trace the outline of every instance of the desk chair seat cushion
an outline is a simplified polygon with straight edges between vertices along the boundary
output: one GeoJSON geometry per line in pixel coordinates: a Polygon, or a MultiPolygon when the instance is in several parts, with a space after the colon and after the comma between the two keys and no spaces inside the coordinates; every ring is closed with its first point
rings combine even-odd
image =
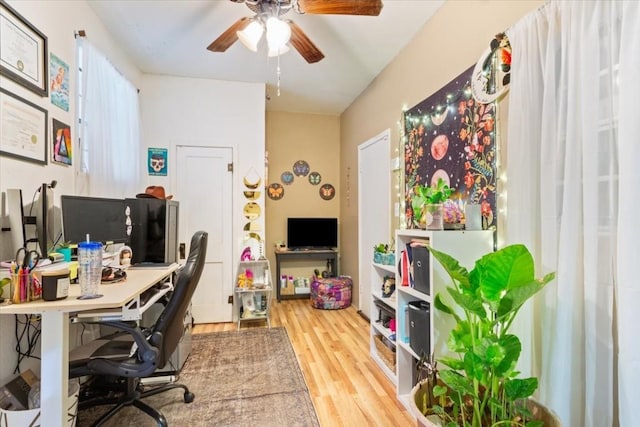
{"type": "Polygon", "coordinates": [[[84,345],[78,347],[72,350],[69,355],[69,360],[71,369],[77,366],[86,365],[90,360],[98,358],[106,358],[119,361],[130,359],[132,355],[132,351],[135,351],[133,337],[127,333],[119,331],[109,335],[98,338],[84,345]]]}
{"type": "Polygon", "coordinates": [[[110,322],[105,324],[120,329],[116,332],[96,339],[71,351],[69,355],[69,368],[70,378],[99,373],[107,375],[114,375],[132,378],[143,377],[151,374],[157,367],[159,356],[159,350],[148,343],[145,333],[138,327],[132,326],[124,322],[110,322]]]}

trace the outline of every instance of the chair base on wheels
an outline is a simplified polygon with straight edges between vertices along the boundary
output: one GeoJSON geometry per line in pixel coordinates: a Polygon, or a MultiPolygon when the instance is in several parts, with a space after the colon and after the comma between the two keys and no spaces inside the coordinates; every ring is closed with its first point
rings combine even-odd
{"type": "Polygon", "coordinates": [[[115,415],[122,409],[128,406],[134,406],[154,419],[159,427],[164,427],[168,426],[167,420],[162,413],[141,400],[145,398],[174,389],[180,388],[184,390],[183,395],[183,399],[185,403],[191,403],[195,400],[195,395],[189,391],[188,387],[179,383],[170,383],[161,385],[147,386],[141,384],[140,381],[134,378],[130,378],[123,382],[100,382],[100,384],[91,384],[89,390],[85,389],[81,394],[80,398],[79,409],[81,411],[98,406],[113,405],[113,407],[103,414],[90,425],[93,426],[101,426],[115,415]]]}

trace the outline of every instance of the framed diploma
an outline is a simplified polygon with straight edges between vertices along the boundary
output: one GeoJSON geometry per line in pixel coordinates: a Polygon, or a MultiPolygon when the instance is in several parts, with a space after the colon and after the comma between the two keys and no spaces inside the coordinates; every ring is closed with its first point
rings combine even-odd
{"type": "Polygon", "coordinates": [[[0,40],[0,74],[12,80],[42,97],[48,96],[47,61],[47,37],[2,0],[0,0],[0,40]]]}
{"type": "Polygon", "coordinates": [[[11,157],[44,165],[47,164],[47,125],[48,111],[0,87],[0,155],[11,157]]]}

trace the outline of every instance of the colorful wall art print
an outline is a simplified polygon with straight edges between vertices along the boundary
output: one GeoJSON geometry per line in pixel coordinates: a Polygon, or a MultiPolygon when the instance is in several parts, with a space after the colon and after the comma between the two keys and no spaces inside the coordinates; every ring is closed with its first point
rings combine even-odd
{"type": "Polygon", "coordinates": [[[57,106],[65,111],[69,111],[69,66],[55,55],[50,52],[50,69],[49,73],[50,79],[50,96],[52,104],[57,106]]]}
{"type": "Polygon", "coordinates": [[[431,96],[404,113],[405,209],[407,228],[419,228],[419,215],[414,214],[410,201],[417,185],[434,185],[440,177],[455,191],[450,198],[462,208],[467,203],[481,204],[484,229],[496,225],[496,155],[495,102],[484,104],[476,102],[471,93],[470,84],[473,66],[431,96]]]}
{"type": "Polygon", "coordinates": [[[72,143],[70,127],[67,125],[55,119],[52,119],[52,141],[53,145],[52,150],[52,161],[66,165],[72,165],[72,143]]]}
{"type": "Polygon", "coordinates": [[[164,148],[148,148],[148,175],[153,176],[167,176],[168,160],[168,150],[164,148]]]}

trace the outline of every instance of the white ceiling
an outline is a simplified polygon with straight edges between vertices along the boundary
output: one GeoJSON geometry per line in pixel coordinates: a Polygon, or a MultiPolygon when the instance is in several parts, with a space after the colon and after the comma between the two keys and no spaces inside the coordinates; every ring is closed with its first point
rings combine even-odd
{"type": "Polygon", "coordinates": [[[257,53],[251,52],[238,41],[223,53],[212,53],[205,48],[239,18],[254,16],[245,5],[226,0],[201,1],[191,0],[172,1],[124,0],[88,0],[90,6],[143,73],[147,73],[243,82],[263,82],[267,84],[267,110],[338,115],[344,111],[424,25],[445,0],[385,0],[380,16],[303,15],[291,11],[285,16],[297,23],[326,57],[316,64],[309,64],[293,49],[280,57],[280,96],[277,96],[277,58],[267,58],[264,40],[257,53]]]}

